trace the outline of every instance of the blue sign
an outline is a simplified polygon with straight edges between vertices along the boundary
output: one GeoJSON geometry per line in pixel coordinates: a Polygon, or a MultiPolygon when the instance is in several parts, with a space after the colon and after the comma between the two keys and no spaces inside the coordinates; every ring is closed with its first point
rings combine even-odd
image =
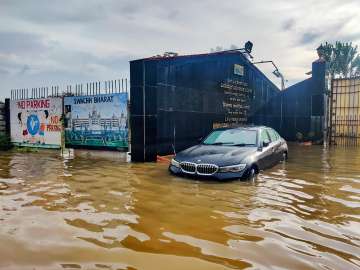
{"type": "Polygon", "coordinates": [[[34,136],[39,132],[40,124],[40,123],[39,119],[37,115],[32,114],[32,115],[29,116],[27,120],[27,129],[30,134],[30,135],[34,136]]]}

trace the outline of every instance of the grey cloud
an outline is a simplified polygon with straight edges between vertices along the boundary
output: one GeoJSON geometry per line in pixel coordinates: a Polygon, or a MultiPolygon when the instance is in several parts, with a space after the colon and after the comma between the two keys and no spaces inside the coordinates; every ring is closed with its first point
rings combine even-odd
{"type": "Polygon", "coordinates": [[[24,65],[20,71],[19,73],[20,75],[24,75],[26,73],[30,70],[30,66],[28,65],[24,65]]]}
{"type": "Polygon", "coordinates": [[[360,32],[357,27],[356,29],[358,31],[352,32],[350,33],[345,30],[345,27],[350,23],[352,23],[352,21],[357,19],[357,16],[351,16],[340,21],[334,28],[338,30],[335,38],[337,38],[337,40],[340,40],[348,42],[360,40],[360,32]]]}
{"type": "MultiPolygon", "coordinates": [[[[20,34],[11,39],[15,43],[13,47],[1,43],[0,50],[0,76],[21,76],[21,80],[28,81],[31,76],[36,78],[40,75],[45,76],[53,76],[59,73],[58,77],[63,79],[67,74],[69,80],[74,76],[68,76],[72,72],[80,78],[100,77],[101,78],[111,79],[117,72],[118,76],[124,76],[125,71],[128,70],[129,60],[138,56],[127,54],[102,57],[92,53],[72,48],[64,48],[59,42],[53,41],[50,46],[46,47],[31,35],[26,35],[20,34]],[[20,40],[27,36],[28,38],[27,42],[21,42],[17,45],[20,40]],[[13,55],[20,55],[20,57],[13,57],[13,55]]],[[[17,81],[19,84],[20,80],[14,80],[13,83],[17,81]]]]}
{"type": "Polygon", "coordinates": [[[9,55],[5,54],[5,56],[0,50],[0,75],[6,76],[9,75],[19,75],[23,74],[30,69],[24,67],[27,65],[21,59],[23,58],[19,57],[13,57],[13,55],[9,55]]]}
{"type": "Polygon", "coordinates": [[[82,1],[51,1],[51,4],[48,0],[26,1],[14,1],[2,0],[1,8],[3,9],[7,15],[16,16],[24,20],[39,23],[63,23],[67,24],[72,23],[90,22],[98,19],[105,18],[105,11],[100,3],[92,0],[82,1]]]}
{"type": "Polygon", "coordinates": [[[217,45],[242,44],[247,40],[252,40],[255,45],[255,57],[274,59],[282,68],[291,67],[295,70],[311,63],[310,51],[316,48],[315,42],[332,37],[357,38],[358,34],[349,34],[347,29],[342,29],[334,24],[351,16],[342,12],[337,15],[337,9],[347,4],[356,3],[360,0],[334,0],[314,2],[310,0],[298,1],[275,0],[269,5],[268,0],[260,0],[245,4],[237,0],[224,1],[220,6],[217,0],[198,1],[188,0],[179,1],[157,0],[79,0],[75,1],[63,0],[0,0],[0,78],[13,78],[6,81],[1,79],[2,87],[8,88],[40,86],[46,83],[74,82],[94,80],[103,80],[129,73],[129,60],[154,55],[168,50],[183,53],[199,53],[217,45]],[[327,7],[331,14],[324,19],[319,14],[327,7]],[[310,5],[318,13],[314,15],[305,9],[310,5]],[[32,69],[23,68],[28,64],[32,69]],[[300,56],[303,50],[304,57],[300,56]]]}
{"type": "Polygon", "coordinates": [[[349,33],[344,27],[354,19],[357,19],[353,16],[347,16],[349,17],[340,18],[329,24],[325,27],[322,28],[321,32],[315,31],[311,29],[304,33],[301,37],[301,43],[305,45],[310,44],[315,41],[318,41],[319,43],[327,41],[332,42],[339,41],[348,42],[360,40],[360,31],[349,33]]]}
{"type": "Polygon", "coordinates": [[[7,0],[2,0],[0,6],[6,14],[18,17],[23,20],[39,24],[45,23],[50,24],[59,24],[59,23],[67,25],[74,24],[93,24],[100,21],[105,21],[109,18],[115,16],[121,16],[130,19],[144,10],[153,10],[157,7],[162,6],[162,9],[167,10],[166,1],[158,1],[161,5],[154,4],[153,1],[149,2],[134,0],[127,0],[123,1],[113,0],[104,0],[100,1],[94,0],[61,1],[57,0],[53,0],[50,2],[47,0],[29,0],[25,1],[7,0]]]}
{"type": "Polygon", "coordinates": [[[96,66],[116,70],[125,65],[128,66],[131,58],[136,56],[129,54],[107,56],[105,57],[99,56],[93,53],[86,52],[73,49],[59,47],[51,52],[50,57],[57,63],[58,63],[62,70],[84,70],[86,74],[87,67],[91,66],[91,71],[94,71],[94,66],[96,66]]]}
{"type": "Polygon", "coordinates": [[[295,20],[293,19],[289,19],[285,21],[284,21],[281,26],[281,29],[285,31],[288,31],[293,29],[295,25],[295,20]]]}
{"type": "Polygon", "coordinates": [[[131,2],[120,4],[119,9],[119,11],[121,11],[125,13],[124,15],[132,15],[136,13],[140,10],[140,5],[138,4],[134,2],[131,2]]]}
{"type": "Polygon", "coordinates": [[[356,32],[358,33],[348,34],[346,35],[345,33],[344,37],[344,41],[359,41],[360,39],[360,32],[356,32]]]}
{"type": "Polygon", "coordinates": [[[179,16],[180,12],[179,10],[173,10],[169,12],[168,15],[168,19],[173,20],[171,19],[175,19],[179,16]]]}
{"type": "Polygon", "coordinates": [[[306,45],[315,41],[320,38],[322,34],[317,32],[306,32],[303,34],[302,35],[300,39],[300,43],[304,45],[306,45]]]}
{"type": "Polygon", "coordinates": [[[344,42],[353,42],[360,41],[360,32],[352,33],[343,33],[341,32],[334,36],[327,39],[328,42],[335,42],[340,40],[344,42]]]}
{"type": "Polygon", "coordinates": [[[0,67],[0,75],[8,75],[10,72],[6,69],[0,67]]]}
{"type": "Polygon", "coordinates": [[[35,51],[42,51],[46,49],[46,46],[41,36],[33,34],[26,33],[20,32],[0,32],[0,53],[11,54],[21,54],[32,53],[35,51]]]}

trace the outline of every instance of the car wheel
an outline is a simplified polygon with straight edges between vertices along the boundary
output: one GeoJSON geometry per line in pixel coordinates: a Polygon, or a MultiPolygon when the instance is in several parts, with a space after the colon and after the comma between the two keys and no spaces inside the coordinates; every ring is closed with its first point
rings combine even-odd
{"type": "Polygon", "coordinates": [[[254,181],[256,176],[256,169],[253,167],[252,166],[249,170],[247,180],[254,181]]]}
{"type": "Polygon", "coordinates": [[[284,162],[288,159],[288,155],[287,152],[283,152],[282,156],[283,154],[282,158],[282,162],[284,162]]]}

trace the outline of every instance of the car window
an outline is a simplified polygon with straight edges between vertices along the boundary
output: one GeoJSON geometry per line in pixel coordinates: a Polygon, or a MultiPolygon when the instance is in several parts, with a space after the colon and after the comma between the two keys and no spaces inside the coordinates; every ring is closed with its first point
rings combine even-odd
{"type": "Polygon", "coordinates": [[[265,140],[270,141],[270,139],[267,131],[263,129],[264,130],[261,130],[260,141],[261,145],[265,140]]]}
{"type": "Polygon", "coordinates": [[[277,141],[278,140],[278,136],[277,135],[273,129],[267,129],[268,132],[271,140],[271,142],[277,141]]]}
{"type": "Polygon", "coordinates": [[[247,145],[256,145],[257,136],[257,132],[255,130],[239,129],[230,129],[226,130],[216,130],[211,133],[203,142],[203,144],[212,145],[238,145],[242,144],[247,145]]]}
{"type": "Polygon", "coordinates": [[[277,138],[278,139],[282,138],[281,137],[277,131],[275,129],[274,132],[276,134],[277,138]]]}

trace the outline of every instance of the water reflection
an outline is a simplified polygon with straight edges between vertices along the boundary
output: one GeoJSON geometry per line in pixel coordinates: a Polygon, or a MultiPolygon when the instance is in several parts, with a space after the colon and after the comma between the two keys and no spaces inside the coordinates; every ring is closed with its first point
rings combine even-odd
{"type": "Polygon", "coordinates": [[[0,240],[1,268],[8,269],[28,268],[45,269],[167,269],[242,269],[246,268],[261,269],[355,269],[360,267],[360,151],[353,149],[324,149],[320,147],[306,147],[292,146],[289,161],[259,175],[254,183],[234,181],[230,183],[202,182],[174,177],[167,173],[166,164],[122,164],[116,161],[79,158],[63,159],[54,152],[24,153],[0,153],[0,240]]]}

